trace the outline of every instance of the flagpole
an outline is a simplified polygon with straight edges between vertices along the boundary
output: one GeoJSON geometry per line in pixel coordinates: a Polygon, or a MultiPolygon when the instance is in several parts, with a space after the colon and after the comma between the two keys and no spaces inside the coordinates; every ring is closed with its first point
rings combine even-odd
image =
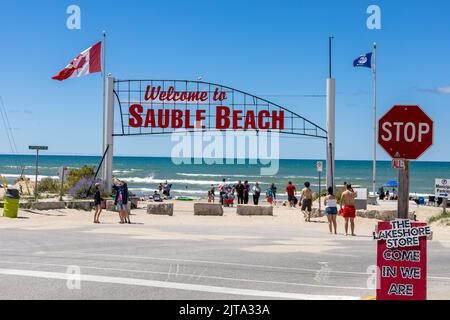
{"type": "MultiPolygon", "coordinates": [[[[106,122],[105,117],[105,113],[104,108],[105,110],[106,96],[105,86],[106,84],[106,31],[103,31],[103,40],[102,47],[103,51],[102,64],[102,95],[103,97],[102,102],[103,118],[103,124],[102,139],[103,137],[102,146],[102,154],[106,153],[105,152],[105,133],[104,135],[105,129],[105,124],[106,122]]],[[[103,181],[106,178],[103,174],[103,181]]]]}
{"type": "Polygon", "coordinates": [[[374,66],[373,70],[374,80],[374,150],[373,171],[373,195],[375,198],[376,194],[376,166],[377,164],[376,159],[377,153],[376,155],[377,139],[377,79],[376,62],[377,54],[376,56],[377,44],[374,42],[373,46],[374,50],[374,66]]]}

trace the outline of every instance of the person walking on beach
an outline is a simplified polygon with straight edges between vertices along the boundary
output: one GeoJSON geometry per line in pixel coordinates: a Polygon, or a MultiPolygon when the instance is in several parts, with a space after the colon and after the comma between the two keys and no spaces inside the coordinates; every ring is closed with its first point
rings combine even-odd
{"type": "Polygon", "coordinates": [[[277,190],[277,188],[274,183],[272,183],[270,189],[271,187],[273,199],[273,202],[276,206],[276,202],[277,198],[276,196],[277,190]]]}
{"type": "Polygon", "coordinates": [[[215,188],[213,184],[211,184],[210,189],[208,192],[208,202],[210,202],[214,203],[215,201],[215,188]]]}
{"type": "Polygon", "coordinates": [[[348,226],[350,220],[352,236],[355,236],[355,225],[354,220],[356,216],[355,200],[357,196],[357,193],[355,193],[350,183],[346,185],[347,190],[344,192],[342,194],[340,203],[343,215],[345,219],[345,235],[348,236],[348,226]]]}
{"type": "Polygon", "coordinates": [[[219,184],[218,188],[219,192],[220,202],[223,206],[224,203],[224,197],[226,193],[225,187],[226,185],[226,179],[223,179],[221,183],[219,184]]]}
{"type": "Polygon", "coordinates": [[[385,193],[384,188],[382,185],[379,189],[378,194],[379,194],[379,198],[380,200],[384,200],[385,196],[385,193]]]}
{"type": "Polygon", "coordinates": [[[163,190],[163,186],[161,182],[159,185],[159,194],[162,194],[163,190]]]}
{"type": "Polygon", "coordinates": [[[239,180],[235,187],[235,189],[237,193],[238,200],[238,204],[244,204],[244,186],[241,181],[242,180],[239,180]]]}
{"type": "Polygon", "coordinates": [[[261,192],[261,189],[258,182],[257,181],[254,187],[253,185],[252,191],[253,195],[253,199],[254,205],[258,205],[259,204],[259,200],[261,192]]]}
{"type": "Polygon", "coordinates": [[[286,188],[286,192],[288,196],[288,200],[290,204],[291,207],[295,207],[295,198],[296,188],[290,180],[286,188]]]}
{"type": "Polygon", "coordinates": [[[312,201],[312,192],[310,188],[310,183],[308,182],[304,182],[304,187],[301,192],[301,210],[303,213],[305,218],[305,222],[311,222],[312,201]]]}
{"type": "Polygon", "coordinates": [[[328,195],[324,198],[325,211],[328,221],[330,234],[332,234],[334,228],[334,234],[337,234],[337,222],[336,220],[338,212],[337,205],[337,199],[335,195],[332,187],[328,187],[328,195]]]}
{"type": "Polygon", "coordinates": [[[100,223],[99,218],[102,211],[102,209],[101,205],[103,200],[101,196],[100,189],[100,183],[96,183],[95,185],[94,204],[95,208],[94,219],[94,224],[98,224],[100,223]]]}
{"type": "Polygon", "coordinates": [[[248,204],[249,198],[250,186],[247,180],[244,183],[244,204],[248,204]]]}

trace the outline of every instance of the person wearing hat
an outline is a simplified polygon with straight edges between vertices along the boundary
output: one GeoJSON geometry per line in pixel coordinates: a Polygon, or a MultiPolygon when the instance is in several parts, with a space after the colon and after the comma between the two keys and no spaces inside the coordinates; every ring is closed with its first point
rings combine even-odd
{"type": "Polygon", "coordinates": [[[103,200],[101,197],[100,188],[100,183],[96,183],[95,186],[94,203],[95,209],[94,218],[94,222],[95,224],[99,224],[100,223],[99,219],[101,211],[102,213],[102,209],[101,205],[103,200]]]}

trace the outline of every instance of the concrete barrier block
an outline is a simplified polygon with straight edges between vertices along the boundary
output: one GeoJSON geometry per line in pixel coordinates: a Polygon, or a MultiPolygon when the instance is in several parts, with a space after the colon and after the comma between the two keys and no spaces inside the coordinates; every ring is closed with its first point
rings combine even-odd
{"type": "Polygon", "coordinates": [[[89,211],[94,207],[94,201],[90,200],[89,201],[83,200],[85,201],[82,200],[78,201],[72,201],[66,202],[66,204],[67,208],[72,209],[80,210],[89,211]]]}
{"type": "Polygon", "coordinates": [[[237,208],[237,213],[238,215],[251,216],[273,216],[273,207],[271,206],[262,206],[242,205],[238,205],[237,208]]]}
{"type": "Polygon", "coordinates": [[[65,209],[65,202],[63,201],[54,201],[50,202],[37,202],[33,203],[32,202],[31,209],[36,210],[48,210],[65,209]]]}
{"type": "Polygon", "coordinates": [[[397,212],[395,211],[377,211],[376,218],[376,219],[384,221],[390,221],[395,220],[397,216],[397,212]]]}
{"type": "Polygon", "coordinates": [[[363,218],[367,218],[368,216],[368,214],[366,210],[357,210],[357,217],[363,218]]]}
{"type": "Polygon", "coordinates": [[[367,218],[371,219],[375,219],[377,211],[373,210],[369,210],[368,212],[367,210],[367,218]]]}
{"type": "Polygon", "coordinates": [[[173,203],[152,203],[147,205],[147,214],[160,215],[164,215],[173,216],[173,203]]]}
{"type": "Polygon", "coordinates": [[[220,203],[214,204],[216,203],[195,203],[194,206],[194,215],[203,216],[223,216],[223,208],[221,204],[220,203]]]}
{"type": "Polygon", "coordinates": [[[139,197],[131,197],[130,200],[131,205],[131,209],[137,209],[138,207],[139,197]]]}

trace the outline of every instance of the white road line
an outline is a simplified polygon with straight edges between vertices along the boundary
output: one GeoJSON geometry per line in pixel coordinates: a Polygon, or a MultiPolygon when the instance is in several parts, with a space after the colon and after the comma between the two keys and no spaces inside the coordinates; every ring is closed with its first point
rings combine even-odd
{"type": "MultiPolygon", "coordinates": [[[[319,295],[270,291],[243,289],[191,284],[172,282],[167,282],[151,280],[131,278],[115,277],[80,274],[80,281],[103,283],[128,285],[149,287],[193,291],[245,296],[262,297],[284,299],[307,300],[356,300],[360,297],[349,296],[319,295]]],[[[7,269],[0,269],[0,274],[6,275],[51,279],[68,280],[73,280],[73,274],[29,270],[7,269]]]]}
{"type": "MultiPolygon", "coordinates": [[[[145,256],[125,255],[121,255],[98,253],[92,253],[60,251],[54,251],[50,252],[44,252],[40,255],[51,256],[55,257],[55,255],[60,254],[68,255],[73,256],[80,256],[84,257],[88,256],[103,257],[119,258],[122,260],[130,259],[149,260],[167,261],[176,262],[184,262],[191,263],[208,264],[221,265],[234,266],[254,268],[267,269],[281,270],[300,271],[312,272],[316,273],[318,269],[297,268],[289,267],[280,267],[276,266],[260,265],[237,263],[215,261],[201,260],[186,259],[176,258],[166,258],[145,256]]],[[[330,270],[329,273],[363,275],[367,276],[369,274],[366,272],[356,272],[344,271],[330,270]]]]}
{"type": "MultiPolygon", "coordinates": [[[[97,253],[78,253],[63,251],[54,251],[50,253],[57,254],[77,255],[86,256],[101,256],[118,258],[125,259],[129,258],[134,259],[152,260],[178,262],[200,263],[209,264],[235,266],[254,268],[265,269],[283,270],[312,272],[317,273],[319,269],[296,268],[288,267],[283,267],[260,265],[248,264],[225,262],[213,261],[171,258],[150,257],[146,256],[136,256],[107,254],[97,253]]],[[[343,274],[347,274],[369,276],[368,272],[356,272],[333,270],[327,270],[328,273],[343,274]]],[[[442,277],[428,276],[427,279],[432,280],[443,280],[450,281],[450,277],[442,277]]],[[[43,255],[52,256],[48,252],[44,252],[40,253],[43,255]]]]}
{"type": "MultiPolygon", "coordinates": [[[[320,288],[340,289],[351,290],[371,290],[365,287],[357,287],[335,286],[330,285],[308,284],[289,282],[278,281],[260,280],[249,279],[239,278],[234,278],[214,276],[208,276],[202,275],[206,269],[199,275],[182,273],[178,273],[178,276],[183,277],[187,277],[191,280],[194,276],[198,280],[202,278],[209,279],[231,281],[244,282],[257,283],[272,284],[294,286],[298,286],[320,288]]],[[[121,272],[150,274],[167,275],[171,275],[171,266],[169,272],[151,271],[147,270],[125,269],[118,268],[100,267],[87,266],[81,265],[76,265],[82,269],[87,269],[109,271],[114,271],[121,272]]],[[[0,261],[0,264],[15,264],[41,266],[59,267],[66,268],[70,266],[68,265],[61,264],[43,263],[28,262],[6,261],[0,261]]]]}

